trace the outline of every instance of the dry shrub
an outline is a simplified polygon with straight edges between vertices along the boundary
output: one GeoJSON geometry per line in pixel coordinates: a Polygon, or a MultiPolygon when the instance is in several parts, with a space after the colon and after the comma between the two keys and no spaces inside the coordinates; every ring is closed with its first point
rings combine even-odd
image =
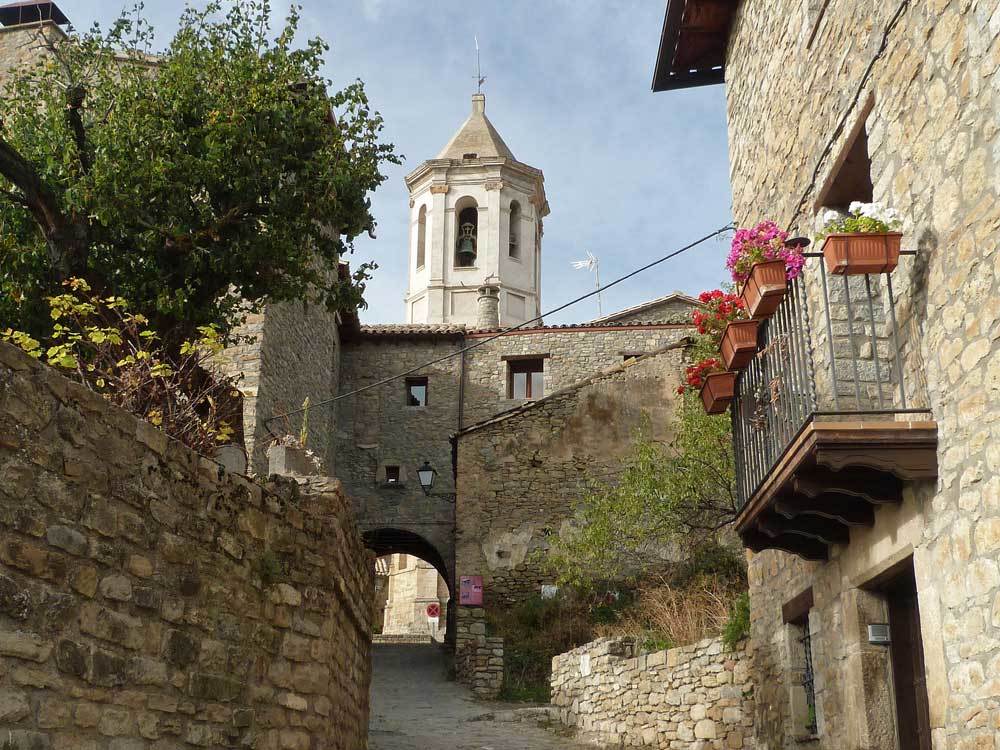
{"type": "Polygon", "coordinates": [[[144,316],[130,312],[126,301],[120,297],[99,297],[84,279],[73,278],[62,282],[65,293],[46,298],[53,323],[51,332],[43,342],[21,331],[0,328],[0,341],[10,342],[119,406],[154,425],[199,453],[212,455],[219,445],[233,441],[242,441],[242,398],[234,379],[210,372],[205,365],[211,357],[221,352],[224,343],[213,326],[198,326],[199,339],[181,343],[178,352],[168,352],[144,316]]]}
{"type": "Polygon", "coordinates": [[[648,645],[662,648],[688,644],[722,633],[728,620],[732,602],[740,595],[742,588],[738,583],[713,576],[704,576],[693,580],[684,587],[673,586],[664,578],[648,581],[639,587],[633,604],[622,612],[617,622],[598,626],[597,631],[600,636],[631,636],[648,645]]]}

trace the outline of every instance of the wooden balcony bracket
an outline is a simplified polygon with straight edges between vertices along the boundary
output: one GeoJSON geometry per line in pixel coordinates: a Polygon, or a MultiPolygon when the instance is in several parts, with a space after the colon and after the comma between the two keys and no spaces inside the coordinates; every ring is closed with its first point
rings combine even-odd
{"type": "Polygon", "coordinates": [[[757,552],[770,548],[783,550],[810,560],[827,560],[831,544],[849,544],[851,527],[872,527],[878,506],[901,503],[903,482],[937,477],[937,428],[933,421],[911,422],[887,421],[824,422],[814,420],[807,425],[779,459],[757,491],[748,500],[736,521],[736,528],[748,548],[757,552]]]}

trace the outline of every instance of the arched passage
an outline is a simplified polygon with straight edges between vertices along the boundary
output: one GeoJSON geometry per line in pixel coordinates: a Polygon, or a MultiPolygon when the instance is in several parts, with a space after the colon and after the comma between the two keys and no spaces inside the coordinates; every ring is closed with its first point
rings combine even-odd
{"type": "Polygon", "coordinates": [[[420,559],[433,566],[447,586],[450,603],[447,609],[447,618],[445,636],[447,642],[452,643],[454,631],[454,611],[457,604],[451,572],[442,554],[432,543],[417,533],[405,529],[385,527],[368,530],[362,534],[365,545],[379,557],[396,554],[409,555],[420,559]]]}

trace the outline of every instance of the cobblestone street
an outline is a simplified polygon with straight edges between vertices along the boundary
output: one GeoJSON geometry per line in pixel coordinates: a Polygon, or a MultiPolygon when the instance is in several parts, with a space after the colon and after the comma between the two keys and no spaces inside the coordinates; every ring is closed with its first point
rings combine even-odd
{"type": "Polygon", "coordinates": [[[479,702],[474,700],[469,690],[446,677],[444,655],[439,646],[425,645],[373,645],[374,668],[370,728],[370,750],[429,750],[434,747],[452,750],[583,750],[584,746],[539,727],[531,722],[499,721],[495,718],[517,707],[509,704],[479,702]]]}

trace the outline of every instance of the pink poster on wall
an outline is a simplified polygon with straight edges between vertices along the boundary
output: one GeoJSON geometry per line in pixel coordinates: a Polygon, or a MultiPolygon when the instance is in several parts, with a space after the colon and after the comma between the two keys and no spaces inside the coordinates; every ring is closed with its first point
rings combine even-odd
{"type": "Polygon", "coordinates": [[[483,589],[482,576],[460,576],[460,605],[467,606],[481,606],[483,602],[483,589]]]}

